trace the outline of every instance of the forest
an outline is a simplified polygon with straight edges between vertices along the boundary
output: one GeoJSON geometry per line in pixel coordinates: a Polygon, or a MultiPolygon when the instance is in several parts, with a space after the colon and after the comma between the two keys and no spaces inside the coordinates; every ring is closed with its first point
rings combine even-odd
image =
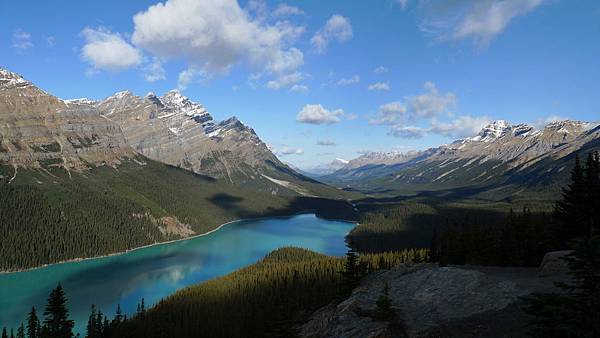
{"type": "Polygon", "coordinates": [[[133,162],[124,162],[119,168],[97,167],[81,173],[68,173],[61,169],[36,170],[32,169],[19,169],[15,179],[9,184],[7,179],[14,174],[14,168],[0,165],[0,218],[2,222],[0,229],[0,271],[16,271],[72,259],[101,256],[180,237],[176,234],[161,231],[163,217],[170,217],[197,234],[207,232],[226,222],[242,218],[282,215],[289,215],[309,209],[325,216],[333,216],[329,210],[335,210],[344,217],[353,217],[350,205],[346,201],[303,197],[278,196],[240,188],[227,183],[181,169],[145,159],[146,163],[142,166],[133,162]]]}
{"type": "MultiPolygon", "coordinates": [[[[294,327],[305,320],[315,310],[327,304],[341,300],[348,296],[360,279],[367,274],[413,261],[420,262],[428,259],[428,249],[412,249],[395,252],[372,254],[359,254],[350,248],[345,258],[326,256],[300,248],[288,247],[273,251],[257,263],[224,276],[181,290],[148,309],[141,300],[136,314],[127,319],[118,309],[104,309],[105,313],[115,311],[114,317],[109,317],[91,304],[85,337],[91,338],[118,337],[283,337],[294,336],[294,327]]],[[[16,330],[18,338],[65,338],[73,336],[73,322],[68,319],[68,305],[66,291],[59,285],[51,293],[41,319],[34,308],[24,319],[24,323],[16,330]]],[[[8,337],[14,337],[14,329],[4,329],[8,337]]]]}

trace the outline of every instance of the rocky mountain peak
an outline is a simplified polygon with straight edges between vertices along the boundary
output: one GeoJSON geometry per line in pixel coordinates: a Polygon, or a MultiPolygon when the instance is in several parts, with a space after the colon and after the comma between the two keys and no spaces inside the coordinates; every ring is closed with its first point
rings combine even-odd
{"type": "Polygon", "coordinates": [[[511,128],[508,122],[504,120],[497,120],[482,128],[482,129],[476,136],[468,139],[472,141],[489,142],[493,141],[505,135],[511,128]]]}
{"type": "Polygon", "coordinates": [[[20,75],[2,68],[0,68],[0,88],[7,87],[13,87],[18,85],[29,84],[31,84],[20,75]]]}

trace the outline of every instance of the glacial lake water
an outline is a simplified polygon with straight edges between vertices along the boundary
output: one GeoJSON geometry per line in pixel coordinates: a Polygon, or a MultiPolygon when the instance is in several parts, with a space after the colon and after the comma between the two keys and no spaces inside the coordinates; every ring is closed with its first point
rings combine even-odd
{"type": "Polygon", "coordinates": [[[70,317],[76,321],[76,331],[84,335],[91,304],[95,304],[112,319],[118,303],[127,315],[134,313],[140,300],[144,297],[146,305],[151,305],[181,288],[223,275],[256,262],[272,250],[286,246],[298,246],[329,255],[343,255],[346,250],[344,240],[345,235],[354,227],[354,223],[321,219],[312,214],[303,214],[290,217],[279,217],[233,222],[208,235],[187,240],[148,247],[119,255],[76,262],[63,263],[28,271],[0,275],[0,326],[16,328],[24,319],[33,305],[41,318],[48,293],[60,282],[67,294],[70,317]]]}

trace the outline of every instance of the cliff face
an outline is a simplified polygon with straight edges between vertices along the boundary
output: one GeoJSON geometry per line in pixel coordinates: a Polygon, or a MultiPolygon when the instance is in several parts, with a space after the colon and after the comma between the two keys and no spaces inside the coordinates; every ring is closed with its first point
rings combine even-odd
{"type": "Polygon", "coordinates": [[[97,108],[103,116],[117,123],[121,128],[129,144],[138,152],[152,159],[188,169],[195,172],[241,184],[264,179],[261,174],[275,173],[288,168],[278,160],[252,129],[233,117],[221,122],[216,122],[207,110],[200,104],[193,102],[177,91],[170,91],[160,98],[151,93],[143,97],[138,97],[129,92],[120,92],[102,101],[87,104],[97,108]]]}
{"type": "Polygon", "coordinates": [[[315,312],[309,322],[300,327],[300,336],[308,338],[335,337],[369,337],[373,338],[406,337],[526,337],[526,328],[527,316],[518,308],[519,297],[535,292],[555,291],[553,281],[563,279],[565,275],[555,275],[547,277],[539,277],[537,268],[451,267],[439,267],[430,263],[412,266],[403,266],[387,271],[367,276],[353,292],[349,298],[337,305],[329,305],[315,312]],[[389,287],[389,293],[395,318],[387,321],[375,320],[376,302],[382,294],[386,283],[389,287]]]}
{"type": "Polygon", "coordinates": [[[70,170],[81,170],[91,165],[117,165],[121,159],[135,156],[134,151],[127,145],[118,125],[102,117],[92,107],[70,104],[45,92],[15,73],[0,69],[0,161],[16,166],[36,168],[51,166],[58,166],[70,170]]]}

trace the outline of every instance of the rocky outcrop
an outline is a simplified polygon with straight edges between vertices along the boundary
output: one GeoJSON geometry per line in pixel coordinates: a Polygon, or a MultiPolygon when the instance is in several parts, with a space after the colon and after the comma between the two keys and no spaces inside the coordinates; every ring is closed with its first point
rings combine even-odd
{"type": "Polygon", "coordinates": [[[70,104],[43,91],[19,75],[0,68],[0,162],[7,163],[15,167],[26,167],[39,168],[60,167],[70,170],[83,170],[91,165],[118,165],[123,159],[134,157],[135,153],[127,144],[118,125],[104,118],[93,108],[86,105],[70,104]]]}
{"type": "MultiPolygon", "coordinates": [[[[461,324],[462,336],[469,336],[469,332],[481,332],[481,326],[486,326],[485,321],[493,321],[497,318],[507,318],[506,329],[514,331],[514,338],[525,334],[526,315],[516,305],[520,297],[535,292],[554,290],[553,280],[538,277],[537,269],[515,268],[480,268],[439,267],[428,263],[409,267],[405,266],[388,271],[367,276],[353,292],[349,298],[337,305],[329,305],[315,312],[309,322],[300,327],[300,336],[313,338],[330,337],[434,337],[440,328],[461,324]],[[386,283],[389,287],[389,293],[396,316],[396,320],[386,321],[378,321],[374,319],[377,299],[381,296],[386,283]],[[469,326],[469,319],[473,319],[472,327],[469,326]],[[515,321],[515,317],[521,320],[515,321]]],[[[461,336],[448,334],[440,336],[461,336]]]]}
{"type": "Polygon", "coordinates": [[[567,260],[566,262],[565,258],[574,251],[571,250],[565,250],[559,251],[549,252],[545,254],[540,267],[539,275],[543,277],[558,275],[563,275],[569,272],[567,260]]]}

